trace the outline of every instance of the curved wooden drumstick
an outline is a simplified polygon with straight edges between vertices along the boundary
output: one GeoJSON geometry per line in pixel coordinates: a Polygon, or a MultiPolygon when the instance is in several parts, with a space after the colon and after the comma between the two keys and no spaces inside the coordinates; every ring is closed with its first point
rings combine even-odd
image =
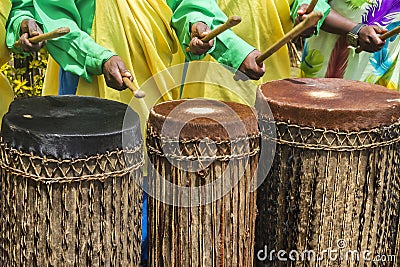
{"type": "Polygon", "coordinates": [[[319,0],[312,0],[308,6],[306,10],[305,14],[307,14],[311,13],[314,9],[318,1],[319,0]]]}
{"type": "MultiPolygon", "coordinates": [[[[400,33],[400,26],[397,27],[388,32],[385,32],[387,33],[381,35],[380,38],[383,41],[392,37],[395,35],[400,33]]],[[[358,48],[354,51],[357,53],[359,53],[363,51],[361,47],[356,47],[358,48]]]]}
{"type": "Polygon", "coordinates": [[[276,42],[267,50],[261,55],[255,59],[258,65],[259,64],[265,60],[291,40],[299,35],[304,31],[310,27],[315,26],[318,21],[322,18],[323,14],[320,12],[313,12],[309,15],[308,15],[306,19],[294,27],[294,28],[284,35],[281,39],[276,42]]]}
{"type": "Polygon", "coordinates": [[[130,80],[129,78],[125,77],[123,77],[123,81],[127,88],[131,90],[136,98],[141,98],[145,97],[145,92],[136,88],[130,80]]]}
{"type": "MultiPolygon", "coordinates": [[[[33,37],[29,38],[28,40],[32,43],[37,43],[48,40],[63,36],[64,35],[70,32],[70,28],[66,27],[61,27],[57,29],[50,32],[33,37]]],[[[18,41],[13,44],[18,47],[19,45],[18,41]]]]}
{"type": "MultiPolygon", "coordinates": [[[[241,17],[239,16],[231,16],[226,22],[220,26],[216,28],[201,39],[201,41],[206,42],[208,42],[219,35],[220,34],[238,24],[241,22],[241,17]]],[[[186,52],[190,52],[190,47],[186,47],[186,52]]]]}

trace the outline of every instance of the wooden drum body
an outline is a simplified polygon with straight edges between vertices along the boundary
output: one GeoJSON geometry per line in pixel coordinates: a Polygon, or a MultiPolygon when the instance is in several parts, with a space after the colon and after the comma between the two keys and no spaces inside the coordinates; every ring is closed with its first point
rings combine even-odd
{"type": "Polygon", "coordinates": [[[398,266],[400,247],[399,219],[400,211],[399,149],[400,135],[400,94],[382,87],[360,82],[335,79],[289,79],[265,84],[260,89],[256,105],[259,112],[259,117],[263,139],[267,142],[276,143],[275,159],[270,172],[257,193],[258,215],[256,225],[256,237],[255,258],[256,266],[398,266]],[[267,103],[270,107],[275,121],[267,114],[263,112],[267,103]],[[371,261],[384,257],[384,261],[371,261]],[[284,250],[280,255],[279,260],[277,251],[284,250]]]}
{"type": "Polygon", "coordinates": [[[256,115],[251,108],[240,104],[205,100],[168,101],[155,106],[150,113],[147,134],[147,146],[150,159],[149,178],[149,193],[152,197],[149,201],[149,240],[150,246],[149,261],[151,266],[253,266],[254,228],[256,211],[255,194],[252,189],[251,184],[256,172],[259,149],[259,135],[256,115]]]}
{"type": "Polygon", "coordinates": [[[140,259],[142,191],[133,179],[141,177],[141,168],[143,164],[142,141],[138,116],[131,126],[124,129],[122,125],[127,106],[123,104],[98,98],[69,96],[60,97],[41,97],[16,100],[11,104],[10,109],[3,119],[1,151],[0,215],[0,261],[2,266],[138,266],[140,259]],[[133,137],[130,146],[122,147],[122,135],[133,137]]]}

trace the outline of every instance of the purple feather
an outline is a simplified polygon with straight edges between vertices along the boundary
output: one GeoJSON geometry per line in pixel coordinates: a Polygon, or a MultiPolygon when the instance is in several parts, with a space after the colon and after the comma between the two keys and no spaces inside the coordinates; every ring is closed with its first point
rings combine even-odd
{"type": "Polygon", "coordinates": [[[363,24],[371,25],[373,24],[384,27],[391,23],[394,18],[396,17],[396,13],[400,12],[400,0],[378,0],[377,2],[371,5],[366,8],[367,12],[363,15],[362,20],[363,24]]]}

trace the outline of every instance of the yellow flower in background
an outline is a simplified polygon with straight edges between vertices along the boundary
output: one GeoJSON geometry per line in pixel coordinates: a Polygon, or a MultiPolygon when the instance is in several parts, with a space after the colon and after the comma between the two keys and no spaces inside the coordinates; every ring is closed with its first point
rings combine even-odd
{"type": "Polygon", "coordinates": [[[27,96],[36,96],[41,95],[43,86],[44,76],[45,71],[47,67],[48,59],[48,53],[46,48],[42,48],[38,53],[35,53],[30,56],[13,54],[11,61],[7,63],[0,67],[0,73],[4,74],[9,82],[13,88],[14,93],[16,97],[27,96]]]}

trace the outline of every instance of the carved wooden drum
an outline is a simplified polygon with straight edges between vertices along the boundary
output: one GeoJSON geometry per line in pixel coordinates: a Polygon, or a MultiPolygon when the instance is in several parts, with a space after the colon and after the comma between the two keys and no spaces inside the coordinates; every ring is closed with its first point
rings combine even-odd
{"type": "Polygon", "coordinates": [[[397,261],[393,263],[393,257],[398,258],[400,245],[399,227],[400,199],[399,147],[400,137],[400,94],[380,86],[360,82],[337,79],[287,79],[261,85],[256,105],[258,110],[263,141],[276,143],[275,157],[271,170],[257,193],[258,216],[256,226],[256,236],[255,259],[257,266],[363,266],[397,266],[397,261]],[[274,116],[274,122],[267,111],[266,104],[268,104],[274,116]],[[386,261],[372,263],[372,261],[385,256],[386,261]]]}
{"type": "Polygon", "coordinates": [[[142,142],[138,115],[129,127],[123,128],[123,120],[128,107],[121,103],[98,98],[69,96],[18,99],[11,104],[9,111],[3,118],[1,150],[0,225],[1,266],[138,266],[140,259],[142,191],[133,179],[141,178],[143,161],[142,142]],[[130,136],[131,143],[123,148],[122,144],[122,136],[130,136]]]}
{"type": "Polygon", "coordinates": [[[254,228],[256,211],[255,194],[252,189],[252,181],[256,174],[259,145],[259,135],[257,119],[252,108],[241,104],[198,99],[165,102],[155,106],[150,112],[147,131],[147,145],[149,157],[149,193],[152,197],[149,201],[149,241],[150,245],[149,260],[151,266],[253,266],[254,228]]]}

